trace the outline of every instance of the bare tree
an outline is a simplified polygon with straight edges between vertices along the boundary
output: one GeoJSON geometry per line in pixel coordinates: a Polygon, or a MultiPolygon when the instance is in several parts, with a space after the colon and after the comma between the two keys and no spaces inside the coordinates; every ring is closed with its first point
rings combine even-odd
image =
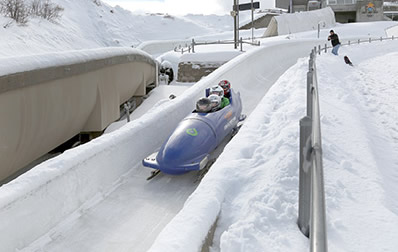
{"type": "Polygon", "coordinates": [[[50,21],[54,21],[62,16],[61,12],[64,10],[61,6],[54,4],[49,0],[43,0],[45,1],[39,0],[33,0],[31,3],[30,10],[30,14],[38,16],[46,19],[50,21]]]}
{"type": "Polygon", "coordinates": [[[32,15],[41,17],[50,21],[54,21],[62,16],[62,11],[64,10],[62,7],[51,2],[51,0],[29,0],[30,6],[27,6],[23,0],[0,0],[0,13],[15,20],[18,23],[25,24],[28,20],[28,16],[32,16],[32,15]]]}
{"type": "Polygon", "coordinates": [[[29,12],[23,0],[1,0],[0,3],[0,10],[4,15],[13,19],[18,23],[23,24],[27,23],[28,19],[29,12]]]}
{"type": "Polygon", "coordinates": [[[40,11],[42,7],[42,3],[41,0],[34,0],[31,2],[30,9],[30,14],[38,16],[40,16],[40,11]]]}

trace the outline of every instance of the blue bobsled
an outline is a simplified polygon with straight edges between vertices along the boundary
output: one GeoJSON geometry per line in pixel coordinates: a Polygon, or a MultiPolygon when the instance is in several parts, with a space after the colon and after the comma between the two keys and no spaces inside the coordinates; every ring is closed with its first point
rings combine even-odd
{"type": "Polygon", "coordinates": [[[241,116],[242,106],[240,94],[234,92],[231,88],[231,96],[229,105],[218,111],[207,113],[199,113],[193,112],[182,120],[178,125],[176,129],[162,146],[158,152],[154,153],[143,160],[143,165],[152,168],[157,169],[167,174],[177,175],[185,173],[190,171],[203,169],[209,160],[210,153],[219,145],[222,140],[236,128],[241,116]]]}

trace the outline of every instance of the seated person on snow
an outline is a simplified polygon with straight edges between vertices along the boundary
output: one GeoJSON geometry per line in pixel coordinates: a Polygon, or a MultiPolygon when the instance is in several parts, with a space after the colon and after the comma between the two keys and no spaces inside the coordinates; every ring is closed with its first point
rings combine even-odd
{"type": "Polygon", "coordinates": [[[221,101],[220,107],[221,109],[230,104],[230,103],[229,99],[224,97],[224,90],[218,85],[211,87],[209,91],[209,95],[215,94],[221,97],[221,101]]]}
{"type": "Polygon", "coordinates": [[[224,80],[220,81],[218,85],[223,88],[224,92],[224,97],[228,98],[228,99],[232,98],[230,96],[230,90],[231,86],[229,81],[227,80],[224,80]]]}

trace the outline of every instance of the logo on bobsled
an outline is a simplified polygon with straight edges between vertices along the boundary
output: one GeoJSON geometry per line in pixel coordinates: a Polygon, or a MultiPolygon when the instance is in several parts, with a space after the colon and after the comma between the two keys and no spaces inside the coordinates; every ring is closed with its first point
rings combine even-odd
{"type": "Polygon", "coordinates": [[[229,112],[225,114],[224,118],[227,120],[230,120],[233,114],[232,111],[229,111],[229,112]]]}
{"type": "Polygon", "coordinates": [[[186,130],[186,133],[189,135],[193,136],[197,136],[198,134],[197,130],[194,128],[190,128],[186,130]]]}
{"type": "Polygon", "coordinates": [[[232,117],[234,118],[228,122],[224,127],[224,130],[226,130],[230,128],[231,130],[238,122],[238,121],[236,117],[232,117]]]}

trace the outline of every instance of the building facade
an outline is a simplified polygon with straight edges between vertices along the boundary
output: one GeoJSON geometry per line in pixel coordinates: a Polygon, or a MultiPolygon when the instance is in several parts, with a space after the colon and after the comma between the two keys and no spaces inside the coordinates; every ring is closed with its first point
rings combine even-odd
{"type": "Polygon", "coordinates": [[[293,12],[303,11],[307,11],[316,8],[322,8],[330,6],[335,13],[336,22],[344,23],[353,22],[360,22],[381,21],[385,20],[383,9],[383,0],[316,0],[276,0],[276,7],[281,8],[290,9],[291,4],[293,12]]]}

